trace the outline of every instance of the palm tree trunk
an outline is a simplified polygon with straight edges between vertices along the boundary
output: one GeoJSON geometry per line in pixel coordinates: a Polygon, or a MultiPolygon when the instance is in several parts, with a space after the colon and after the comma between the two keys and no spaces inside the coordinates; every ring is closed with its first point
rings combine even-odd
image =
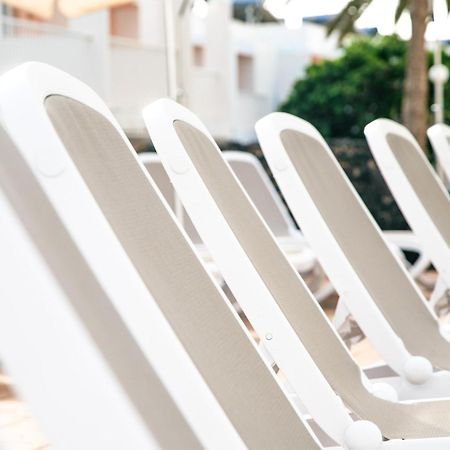
{"type": "Polygon", "coordinates": [[[428,9],[428,0],[410,0],[410,8],[412,24],[412,36],[408,49],[402,107],[402,117],[404,125],[411,131],[418,141],[422,148],[425,148],[426,140],[426,133],[428,110],[428,78],[427,56],[425,46],[425,33],[427,21],[428,9]]]}

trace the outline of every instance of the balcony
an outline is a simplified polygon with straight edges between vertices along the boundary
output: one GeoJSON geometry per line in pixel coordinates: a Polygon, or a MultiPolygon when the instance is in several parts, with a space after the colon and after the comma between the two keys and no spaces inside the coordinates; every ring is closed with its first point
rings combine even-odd
{"type": "MultiPolygon", "coordinates": [[[[104,98],[127,134],[133,137],[145,137],[146,133],[140,112],[145,105],[159,98],[168,96],[166,56],[164,48],[147,46],[134,39],[111,36],[99,36],[56,25],[20,19],[8,16],[0,16],[0,73],[26,61],[41,61],[57,67],[73,75],[92,87],[104,98]]],[[[254,141],[255,137],[253,128],[256,120],[270,111],[270,104],[264,96],[241,91],[238,86],[225,81],[227,74],[204,67],[193,66],[188,84],[189,88],[186,98],[190,107],[205,123],[215,137],[225,141],[239,141],[245,143],[254,141]]]]}

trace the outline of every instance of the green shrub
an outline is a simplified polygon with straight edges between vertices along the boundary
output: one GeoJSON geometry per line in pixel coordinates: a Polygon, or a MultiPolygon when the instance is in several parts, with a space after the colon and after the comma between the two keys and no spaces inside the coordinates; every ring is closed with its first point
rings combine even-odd
{"type": "MultiPolygon", "coordinates": [[[[358,38],[342,50],[342,55],[338,58],[311,65],[307,69],[304,77],[295,83],[289,96],[279,109],[301,117],[315,125],[328,141],[337,158],[379,225],[384,229],[407,229],[407,224],[382,178],[364,139],[363,130],[366,124],[379,117],[384,117],[401,121],[401,104],[405,66],[406,43],[394,36],[389,37],[358,38]]],[[[450,82],[445,85],[445,112],[446,122],[450,123],[450,82]]],[[[443,54],[443,63],[450,67],[450,55],[443,54]]],[[[430,105],[433,98],[433,89],[430,83],[430,105]]],[[[429,66],[433,56],[429,54],[429,66]]],[[[430,111],[430,123],[433,118],[430,111]]]]}
{"type": "MultiPolygon", "coordinates": [[[[301,117],[313,123],[325,137],[342,138],[363,138],[363,129],[366,124],[379,117],[385,117],[400,121],[400,116],[403,80],[405,68],[406,43],[395,36],[388,37],[358,38],[342,50],[342,55],[334,60],[327,60],[307,67],[305,75],[295,83],[289,96],[279,109],[301,117]]],[[[450,120],[450,83],[446,84],[446,118],[450,120]]],[[[450,57],[444,54],[443,61],[450,66],[450,57]]],[[[432,90],[430,86],[430,102],[432,99],[432,90]]],[[[430,54],[430,66],[433,61],[430,54]]]]}

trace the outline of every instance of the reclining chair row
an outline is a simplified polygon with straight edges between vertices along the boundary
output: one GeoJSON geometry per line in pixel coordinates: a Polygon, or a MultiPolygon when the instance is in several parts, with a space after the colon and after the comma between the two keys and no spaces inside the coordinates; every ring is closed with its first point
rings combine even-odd
{"type": "MultiPolygon", "coordinates": [[[[1,283],[0,322],[0,355],[19,390],[43,425],[55,448],[132,449],[318,449],[323,447],[306,420],[310,416],[339,447],[352,450],[399,449],[445,449],[450,447],[450,400],[446,372],[431,373],[431,365],[445,369],[446,346],[430,353],[408,352],[409,335],[398,337],[395,320],[382,318],[380,303],[366,283],[359,282],[366,290],[359,303],[340,292],[350,310],[363,311],[363,304],[375,318],[373,326],[362,312],[357,318],[366,332],[381,348],[387,343],[396,347],[382,355],[400,377],[396,391],[385,384],[375,386],[361,371],[300,277],[286,258],[203,125],[188,110],[168,100],[158,101],[143,113],[154,144],[188,214],[241,307],[296,396],[294,402],[262,354],[215,281],[211,278],[187,237],[106,106],[89,88],[61,71],[32,62],[11,71],[0,79],[1,162],[0,197],[2,210],[0,263],[6,281],[1,283]],[[423,397],[419,400],[397,400],[402,398],[423,397]],[[386,331],[389,339],[379,338],[386,331]]],[[[390,264],[406,280],[402,285],[413,283],[395,257],[390,264]]],[[[417,340],[427,340],[429,330],[416,329],[417,340]]],[[[281,172],[286,161],[281,153],[281,172]]]]}
{"type": "Polygon", "coordinates": [[[14,223],[0,233],[5,244],[0,255],[5,269],[0,316],[0,351],[6,368],[11,374],[20,392],[40,420],[56,448],[67,449],[174,449],[288,448],[318,448],[318,444],[281,389],[273,373],[257,353],[255,345],[217,285],[211,280],[106,106],[89,88],[61,71],[39,64],[28,64],[9,73],[0,80],[2,136],[2,190],[5,215],[14,223]],[[25,267],[18,272],[8,261],[13,255],[25,267]],[[22,254],[16,254],[16,245],[23,241],[29,244],[22,254]]]}
{"type": "MultiPolygon", "coordinates": [[[[450,286],[450,274],[449,270],[450,256],[450,209],[448,192],[443,183],[438,177],[410,132],[404,127],[390,120],[381,119],[373,122],[366,127],[365,132],[373,154],[388,185],[411,228],[422,243],[427,254],[439,274],[438,282],[432,300],[432,307],[446,294],[450,286]]],[[[443,124],[436,124],[428,130],[429,138],[438,160],[447,178],[450,173],[450,127],[443,124]]]]}
{"type": "MultiPolygon", "coordinates": [[[[302,232],[298,229],[285,205],[280,198],[258,158],[252,154],[244,152],[227,150],[222,153],[224,157],[276,238],[280,246],[298,272],[306,279],[317,300],[321,302],[330,296],[334,291],[332,284],[324,279],[322,270],[317,262],[317,258],[311,250],[302,232]]],[[[201,240],[191,220],[182,207],[157,154],[153,152],[140,153],[141,160],[183,226],[192,242],[196,245],[197,250],[215,278],[222,284],[223,280],[207,249],[201,240]]],[[[419,240],[409,231],[385,231],[384,234],[388,241],[399,254],[412,276],[419,280],[424,271],[429,267],[430,261],[422,250],[419,240]],[[411,266],[403,255],[402,251],[413,252],[418,256],[411,266]]]]}

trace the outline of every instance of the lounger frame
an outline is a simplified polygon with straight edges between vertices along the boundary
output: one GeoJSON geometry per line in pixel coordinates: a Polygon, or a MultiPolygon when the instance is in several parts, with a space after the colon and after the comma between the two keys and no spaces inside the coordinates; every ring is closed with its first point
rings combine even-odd
{"type": "MultiPolygon", "coordinates": [[[[9,72],[0,78],[0,90],[1,120],[25,160],[100,284],[108,295],[142,351],[150,362],[196,435],[205,448],[213,449],[246,448],[196,368],[135,270],[66,151],[49,118],[44,105],[45,99],[51,95],[61,95],[74,99],[95,110],[105,117],[120,135],[128,142],[123,132],[102,100],[89,88],[81,82],[59,70],[41,63],[27,63],[9,72]]],[[[20,353],[8,353],[7,366],[10,359],[13,372],[23,384],[24,397],[47,427],[50,437],[60,438],[58,415],[60,411],[53,408],[54,404],[43,405],[38,394],[39,384],[23,374],[24,366],[17,361],[25,360],[33,355],[20,353]]],[[[94,411],[90,414],[89,407],[77,412],[84,417],[86,427],[96,423],[94,411]]],[[[99,445],[95,448],[123,449],[129,446],[129,442],[107,445],[99,445]]],[[[139,427],[136,419],[123,417],[123,424],[117,423],[117,429],[129,422],[129,426],[139,427]]],[[[107,418],[112,406],[105,401],[102,412],[107,418]]],[[[79,438],[86,442],[90,436],[80,431],[79,438]]],[[[60,447],[79,449],[86,445],[78,445],[60,447]]],[[[14,340],[8,340],[8,345],[14,348],[14,340]]],[[[45,327],[47,318],[39,326],[45,327]]],[[[153,448],[136,445],[135,448],[153,448]]],[[[14,280],[20,284],[25,280],[14,280]]],[[[54,361],[55,369],[59,361],[54,361]]],[[[67,408],[73,407],[69,401],[67,408]]],[[[6,331],[1,337],[7,337],[6,331]]]]}
{"type": "Polygon", "coordinates": [[[62,291],[4,195],[0,191],[0,207],[2,214],[0,237],[0,268],[3,274],[0,290],[0,351],[3,367],[12,378],[15,390],[26,402],[45,432],[45,437],[58,449],[79,449],[88,442],[92,447],[118,449],[128,444],[134,435],[136,448],[158,450],[159,446],[141,424],[138,416],[95,348],[81,322],[73,313],[62,291]],[[73,360],[77,362],[75,369],[73,360]]]}
{"type": "MultiPolygon", "coordinates": [[[[431,170],[435,183],[440,187],[450,203],[450,197],[442,181],[434,170],[416,141],[407,128],[391,120],[383,119],[377,119],[366,126],[364,131],[373,155],[387,183],[406,219],[417,236],[421,241],[429,257],[448,289],[450,285],[450,248],[437,228],[421,202],[407,178],[400,164],[394,155],[386,139],[389,133],[407,140],[420,156],[423,162],[431,170]]],[[[439,159],[442,163],[442,168],[448,171],[448,163],[449,157],[444,150],[449,148],[445,138],[449,131],[445,128],[446,134],[441,133],[444,129],[445,125],[437,125],[428,132],[439,159]]],[[[448,330],[442,329],[444,336],[448,336],[448,330]]]]}
{"type": "MultiPolygon", "coordinates": [[[[410,354],[399,337],[384,317],[341,249],[296,171],[281,140],[280,134],[284,130],[294,130],[306,135],[321,143],[327,148],[327,144],[319,132],[309,122],[285,113],[272,113],[257,122],[256,127],[257,135],[267,161],[282,192],[295,218],[302,227],[304,233],[340,296],[340,300],[350,312],[382,358],[400,377],[400,383],[396,380],[392,380],[400,399],[415,399],[448,396],[448,383],[450,375],[443,372],[437,377],[431,373],[431,365],[424,357],[410,354]]],[[[361,199],[357,196],[361,208],[368,213],[370,220],[378,230],[378,227],[361,199]]],[[[394,255],[405,274],[409,275],[395,252],[394,255]]],[[[353,192],[353,187],[345,176],[345,181],[353,192]]],[[[356,242],[355,245],[364,245],[356,242]]]]}
{"type": "Polygon", "coordinates": [[[162,160],[168,174],[199,233],[211,252],[221,272],[233,292],[238,294],[240,304],[265,346],[287,378],[307,410],[322,428],[342,446],[353,449],[409,448],[417,449],[429,444],[429,448],[444,449],[450,442],[448,438],[381,442],[373,424],[365,421],[352,422],[344,406],[336,396],[300,341],[257,273],[224,218],[198,174],[173,126],[176,121],[184,122],[200,131],[215,145],[214,141],[207,129],[197,117],[185,108],[170,100],[162,99],[144,108],[143,116],[153,142],[162,160]],[[359,436],[361,440],[351,442],[358,432],[354,433],[359,425],[368,428],[359,436]]]}

